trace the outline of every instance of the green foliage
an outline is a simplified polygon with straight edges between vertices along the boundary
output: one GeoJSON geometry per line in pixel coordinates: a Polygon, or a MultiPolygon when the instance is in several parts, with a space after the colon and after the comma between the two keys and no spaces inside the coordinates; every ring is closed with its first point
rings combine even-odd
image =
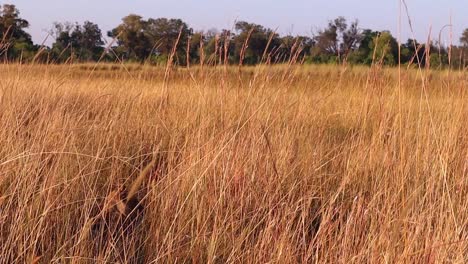
{"type": "Polygon", "coordinates": [[[468,28],[464,30],[461,37],[460,38],[460,43],[463,45],[461,46],[468,47],[468,28]]]}
{"type": "Polygon", "coordinates": [[[398,43],[394,37],[393,37],[389,31],[384,31],[379,34],[375,36],[370,44],[370,48],[375,56],[373,54],[373,58],[377,61],[387,65],[395,65],[398,61],[397,62],[398,56],[398,43]]]}
{"type": "Polygon", "coordinates": [[[177,40],[178,40],[177,47],[176,51],[178,56],[186,56],[183,53],[186,46],[189,38],[192,34],[192,30],[186,23],[179,19],[173,19],[161,18],[155,19],[149,18],[146,24],[146,28],[144,29],[149,37],[150,42],[153,43],[154,47],[153,52],[158,53],[156,54],[170,55],[177,40]]]}
{"type": "Polygon", "coordinates": [[[52,47],[52,54],[55,61],[62,62],[71,58],[81,61],[98,61],[104,49],[102,46],[104,44],[101,31],[97,25],[87,20],[83,25],[67,23],[54,23],[55,30],[51,34],[55,36],[56,40],[52,47]]]}
{"type": "Polygon", "coordinates": [[[193,63],[200,63],[201,58],[202,54],[201,48],[205,41],[204,37],[203,32],[197,32],[193,34],[188,38],[189,42],[189,52],[190,62],[193,63]]]}
{"type": "Polygon", "coordinates": [[[236,23],[235,28],[238,34],[234,37],[235,55],[235,59],[240,60],[242,56],[245,64],[256,64],[262,61],[263,55],[271,52],[275,47],[277,48],[280,44],[279,35],[272,30],[256,24],[250,23],[244,21],[240,21],[236,23]],[[245,54],[241,54],[245,45],[245,54]]]}
{"type": "Polygon", "coordinates": [[[254,65],[260,63],[285,63],[302,61],[306,63],[331,64],[339,64],[344,63],[370,65],[374,63],[391,66],[399,63],[423,67],[429,64],[435,68],[443,68],[449,65],[461,69],[466,67],[468,59],[468,28],[462,33],[459,46],[445,47],[435,43],[420,44],[416,40],[410,39],[400,47],[397,41],[389,31],[374,31],[370,29],[361,29],[357,20],[349,22],[343,17],[330,20],[325,28],[319,30],[314,37],[285,35],[281,36],[273,30],[260,25],[244,21],[236,22],[234,31],[224,29],[219,31],[215,29],[196,32],[185,22],[180,19],[156,18],[143,19],[140,15],[131,14],[123,18],[119,25],[106,34],[116,42],[110,49],[105,51],[102,33],[98,25],[86,20],[82,25],[76,23],[55,23],[51,34],[55,40],[51,48],[35,45],[26,30],[29,25],[28,21],[20,17],[20,13],[14,5],[4,4],[0,9],[0,57],[6,61],[50,61],[60,63],[71,61],[85,62],[102,60],[135,62],[162,65],[167,63],[171,57],[176,65],[180,65],[204,63],[212,65],[225,63],[254,65]]]}
{"type": "Polygon", "coordinates": [[[318,34],[314,37],[315,45],[312,50],[313,61],[320,63],[332,63],[341,62],[348,59],[349,55],[353,54],[362,39],[363,35],[358,26],[358,21],[356,20],[349,25],[344,17],[339,17],[334,20],[330,20],[327,27],[325,29],[319,30],[318,34]]]}
{"type": "Polygon", "coordinates": [[[5,4],[0,7],[0,54],[7,60],[13,60],[17,59],[28,60],[33,59],[36,48],[33,43],[30,35],[24,30],[29,27],[29,22],[21,18],[19,10],[13,5],[5,4]]]}
{"type": "Polygon", "coordinates": [[[117,39],[120,47],[121,54],[124,55],[123,59],[132,60],[137,60],[142,62],[146,60],[152,61],[157,57],[161,58],[170,56],[175,45],[177,42],[177,47],[175,51],[175,60],[182,65],[186,60],[186,55],[185,48],[189,38],[192,34],[192,30],[186,23],[179,19],[172,19],[162,18],[145,20],[140,16],[132,14],[122,19],[122,23],[117,27],[107,34],[110,36],[117,39]]]}
{"type": "Polygon", "coordinates": [[[111,37],[116,38],[120,47],[120,52],[124,55],[123,59],[129,60],[133,59],[137,59],[141,61],[145,60],[151,53],[153,44],[150,42],[150,38],[147,31],[147,21],[143,20],[141,16],[133,14],[127,16],[122,19],[122,23],[117,27],[108,33],[108,36],[111,37]]]}
{"type": "Polygon", "coordinates": [[[314,41],[312,38],[305,36],[299,36],[295,37],[290,35],[280,38],[280,45],[278,49],[274,51],[273,56],[273,61],[271,62],[278,63],[284,63],[292,59],[296,58],[310,57],[312,49],[314,45],[314,41]]]}

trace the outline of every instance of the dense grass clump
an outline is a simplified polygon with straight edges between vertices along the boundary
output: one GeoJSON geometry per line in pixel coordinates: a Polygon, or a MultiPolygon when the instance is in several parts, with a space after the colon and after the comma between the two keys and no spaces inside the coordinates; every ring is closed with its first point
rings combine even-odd
{"type": "Polygon", "coordinates": [[[443,262],[462,263],[468,261],[468,81],[466,73],[404,70],[400,77],[394,69],[303,66],[213,67],[167,70],[150,66],[80,65],[63,66],[5,65],[0,67],[0,256],[1,262],[110,263],[182,262],[197,263],[296,263],[346,263],[443,262]]]}

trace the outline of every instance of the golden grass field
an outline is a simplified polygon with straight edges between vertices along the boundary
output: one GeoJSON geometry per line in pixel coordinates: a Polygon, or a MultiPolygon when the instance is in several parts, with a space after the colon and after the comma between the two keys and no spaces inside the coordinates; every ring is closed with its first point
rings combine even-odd
{"type": "Polygon", "coordinates": [[[330,66],[285,66],[178,68],[165,74],[165,69],[151,66],[85,65],[2,65],[0,70],[0,258],[2,263],[328,263],[466,263],[468,259],[468,80],[466,72],[402,69],[400,77],[397,69],[330,66]]]}

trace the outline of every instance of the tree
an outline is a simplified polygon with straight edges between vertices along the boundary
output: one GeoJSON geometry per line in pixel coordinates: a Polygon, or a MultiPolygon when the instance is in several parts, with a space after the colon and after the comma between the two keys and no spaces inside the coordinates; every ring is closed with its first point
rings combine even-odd
{"type": "Polygon", "coordinates": [[[78,39],[80,52],[80,58],[84,60],[98,60],[103,52],[103,47],[104,43],[102,39],[102,33],[98,25],[93,23],[89,21],[85,21],[83,26],[77,28],[77,30],[72,34],[72,38],[78,39]]]}
{"type": "Polygon", "coordinates": [[[108,33],[108,37],[112,37],[117,39],[119,47],[117,48],[117,52],[123,55],[123,59],[132,60],[138,60],[142,62],[148,58],[151,53],[152,49],[152,45],[150,41],[150,36],[148,36],[146,29],[147,25],[147,21],[143,20],[141,16],[133,14],[127,16],[122,19],[122,23],[114,29],[108,33]]]}
{"type": "Polygon", "coordinates": [[[317,46],[316,52],[323,53],[330,55],[338,55],[339,51],[339,35],[338,37],[339,31],[343,32],[347,27],[345,19],[343,17],[339,17],[333,21],[329,21],[328,27],[320,31],[315,38],[316,42],[316,48],[317,46]]]}
{"type": "Polygon", "coordinates": [[[452,60],[452,67],[456,69],[464,69],[466,66],[467,68],[468,56],[468,51],[467,47],[461,46],[455,46],[453,47],[452,48],[451,58],[452,60]]]}
{"type": "Polygon", "coordinates": [[[288,35],[280,38],[280,45],[279,49],[275,50],[273,54],[275,58],[273,62],[277,62],[281,63],[295,58],[310,56],[312,47],[314,46],[314,42],[312,38],[305,36],[299,36],[293,37],[295,36],[288,35]]]}
{"type": "Polygon", "coordinates": [[[145,30],[150,42],[153,43],[152,51],[155,55],[167,58],[171,53],[177,41],[175,57],[179,64],[184,64],[186,61],[186,49],[188,40],[193,33],[193,30],[184,22],[180,19],[172,19],[162,18],[154,19],[150,18],[146,23],[146,27],[145,30]]]}
{"type": "Polygon", "coordinates": [[[33,43],[31,37],[24,29],[29,28],[29,22],[21,18],[19,10],[13,5],[5,4],[0,7],[0,54],[7,54],[7,59],[15,59],[21,57],[25,59],[31,58],[37,48],[33,43]]]}
{"type": "Polygon", "coordinates": [[[238,61],[239,55],[235,58],[236,54],[236,48],[235,41],[236,35],[229,30],[224,29],[220,32],[214,29],[212,29],[207,31],[204,35],[205,42],[206,46],[204,51],[208,56],[208,62],[213,64],[220,63],[218,64],[224,63],[224,60],[227,60],[226,63],[238,61]]]}
{"type": "Polygon", "coordinates": [[[394,65],[397,63],[398,55],[398,44],[397,40],[393,37],[389,31],[384,31],[375,36],[374,35],[372,42],[370,43],[370,47],[372,51],[372,55],[375,56],[375,60],[384,64],[389,65],[394,65]]]}
{"type": "MultiPolygon", "coordinates": [[[[205,32],[204,33],[204,39],[206,43],[205,48],[205,50],[206,54],[211,55],[212,55],[216,52],[218,52],[218,50],[216,50],[219,43],[216,42],[220,40],[219,39],[221,34],[218,30],[213,28],[205,32]]],[[[229,31],[227,30],[222,30],[222,32],[229,31]]]]}
{"type": "Polygon", "coordinates": [[[234,38],[235,52],[235,56],[238,61],[243,57],[243,61],[247,64],[254,64],[259,63],[263,59],[263,55],[269,53],[280,45],[279,35],[272,30],[256,24],[250,23],[244,21],[240,21],[236,23],[235,28],[238,33],[234,38]],[[242,50],[246,47],[245,51],[242,50]]]}
{"type": "Polygon", "coordinates": [[[55,22],[54,27],[50,32],[51,36],[55,37],[55,41],[52,45],[52,49],[51,52],[55,62],[63,62],[69,59],[69,58],[73,59],[73,55],[72,51],[73,47],[78,44],[72,40],[71,33],[75,25],[69,22],[62,23],[55,22]]]}
{"type": "Polygon", "coordinates": [[[328,26],[324,29],[319,31],[317,35],[314,38],[316,44],[312,51],[312,56],[315,57],[313,61],[325,63],[337,61],[339,62],[347,58],[350,53],[356,49],[362,38],[362,34],[359,29],[357,20],[353,22],[348,26],[346,19],[343,17],[339,17],[334,20],[329,21],[328,26]]]}
{"type": "Polygon", "coordinates": [[[468,48],[468,28],[464,30],[461,37],[460,38],[460,42],[463,47],[468,48]]]}
{"type": "Polygon", "coordinates": [[[355,21],[351,23],[351,25],[342,32],[342,43],[340,47],[340,50],[346,59],[350,52],[351,52],[357,48],[359,44],[363,37],[361,31],[358,26],[358,22],[356,19],[355,21]]]}
{"type": "Polygon", "coordinates": [[[171,53],[177,41],[177,45],[175,59],[180,65],[186,63],[186,48],[189,37],[192,35],[192,30],[186,23],[179,19],[172,19],[162,18],[145,20],[140,16],[132,14],[123,18],[120,25],[108,33],[109,36],[117,39],[118,43],[117,52],[123,55],[123,59],[138,60],[142,62],[148,59],[158,62],[165,62],[171,53]],[[181,34],[178,40],[179,34],[181,34]]]}
{"type": "Polygon", "coordinates": [[[87,20],[83,25],[76,23],[54,23],[54,28],[51,33],[55,38],[56,40],[52,47],[52,53],[54,56],[56,61],[63,61],[70,58],[79,60],[80,61],[98,61],[103,51],[103,46],[102,34],[97,24],[95,24],[87,20]]]}
{"type": "Polygon", "coordinates": [[[203,34],[203,32],[196,32],[192,34],[192,35],[189,39],[190,45],[188,46],[189,50],[189,58],[191,63],[199,63],[202,55],[200,54],[202,53],[201,48],[205,46],[205,38],[203,34]]]}

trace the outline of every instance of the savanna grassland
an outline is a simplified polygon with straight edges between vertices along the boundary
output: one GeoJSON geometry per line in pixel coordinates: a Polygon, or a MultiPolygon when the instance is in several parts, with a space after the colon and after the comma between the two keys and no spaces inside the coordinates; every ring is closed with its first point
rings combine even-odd
{"type": "Polygon", "coordinates": [[[0,65],[0,258],[2,263],[349,263],[466,263],[468,259],[468,80],[466,72],[405,69],[374,68],[313,66],[202,67],[165,69],[157,67],[130,65],[13,65],[0,65]]]}

